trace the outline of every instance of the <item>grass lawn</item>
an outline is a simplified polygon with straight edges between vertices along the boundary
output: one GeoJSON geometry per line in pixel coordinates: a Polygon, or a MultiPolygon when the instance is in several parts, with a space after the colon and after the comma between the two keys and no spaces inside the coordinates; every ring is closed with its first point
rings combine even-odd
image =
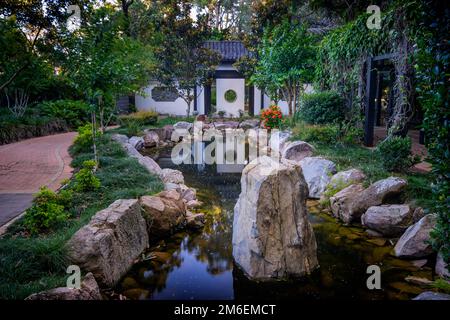
{"type": "MultiPolygon", "coordinates": [[[[65,285],[66,274],[65,270],[69,264],[66,258],[64,247],[66,243],[77,230],[87,223],[96,212],[107,207],[114,201],[118,199],[136,198],[145,194],[152,194],[163,190],[163,185],[159,178],[151,174],[134,159],[128,157],[119,144],[111,140],[110,134],[106,134],[99,139],[98,148],[100,166],[95,174],[101,181],[101,188],[93,192],[75,193],[70,212],[71,218],[47,233],[35,236],[30,236],[24,232],[23,222],[20,220],[10,227],[7,234],[0,241],[0,299],[23,299],[32,293],[56,287],[65,285]]],[[[73,157],[72,167],[79,168],[84,160],[93,159],[92,152],[73,154],[74,150],[70,150],[73,157]]]]}

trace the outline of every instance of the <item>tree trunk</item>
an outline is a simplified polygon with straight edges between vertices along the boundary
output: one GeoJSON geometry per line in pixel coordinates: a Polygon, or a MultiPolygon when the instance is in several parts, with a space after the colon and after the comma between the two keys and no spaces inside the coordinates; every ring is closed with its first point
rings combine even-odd
{"type": "Polygon", "coordinates": [[[96,166],[94,168],[94,172],[95,172],[98,166],[98,158],[96,142],[96,115],[95,111],[92,111],[91,114],[92,132],[93,142],[94,160],[96,162],[96,166]]]}
{"type": "Polygon", "coordinates": [[[102,96],[99,96],[98,99],[99,116],[100,118],[100,129],[103,134],[105,131],[104,111],[104,106],[102,96]]]}

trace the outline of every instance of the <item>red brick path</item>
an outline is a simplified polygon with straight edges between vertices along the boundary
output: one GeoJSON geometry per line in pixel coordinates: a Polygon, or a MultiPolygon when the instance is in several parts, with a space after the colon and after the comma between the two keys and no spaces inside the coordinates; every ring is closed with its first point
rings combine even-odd
{"type": "Polygon", "coordinates": [[[77,134],[74,132],[54,135],[29,139],[15,143],[0,146],[0,226],[6,223],[21,213],[30,206],[32,198],[32,194],[38,191],[41,186],[45,185],[54,190],[58,189],[62,180],[70,177],[72,172],[70,165],[72,159],[68,153],[68,149],[77,134]]]}
{"type": "Polygon", "coordinates": [[[62,180],[71,176],[72,169],[70,166],[71,158],[68,153],[68,149],[77,133],[72,132],[68,133],[54,135],[29,139],[15,143],[0,146],[0,193],[26,193],[38,191],[40,186],[46,185],[55,191],[59,187],[62,180]]]}

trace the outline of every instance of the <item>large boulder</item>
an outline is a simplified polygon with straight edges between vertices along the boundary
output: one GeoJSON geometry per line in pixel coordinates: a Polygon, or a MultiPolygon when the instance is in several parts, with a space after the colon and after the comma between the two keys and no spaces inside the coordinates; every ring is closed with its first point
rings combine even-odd
{"type": "Polygon", "coordinates": [[[279,132],[279,150],[283,150],[285,145],[288,143],[289,143],[289,139],[290,139],[292,135],[291,132],[287,131],[281,131],[283,132],[279,132]]]}
{"type": "Polygon", "coordinates": [[[144,217],[147,222],[148,233],[151,239],[154,239],[169,235],[182,228],[186,225],[186,206],[180,194],[176,190],[162,191],[158,194],[153,196],[145,196],[141,197],[140,202],[144,213],[144,217]]]}
{"type": "Polygon", "coordinates": [[[155,147],[159,145],[160,138],[157,132],[153,131],[147,131],[145,135],[144,134],[143,143],[144,147],[148,148],[153,147],[155,147]]]}
{"type": "Polygon", "coordinates": [[[160,140],[165,141],[170,141],[172,137],[172,134],[174,131],[175,130],[173,125],[166,125],[162,127],[163,131],[163,133],[160,137],[160,140]]]}
{"type": "Polygon", "coordinates": [[[165,141],[169,141],[171,138],[172,133],[174,130],[173,125],[166,125],[164,126],[159,128],[145,129],[144,132],[145,133],[144,138],[145,141],[145,134],[146,135],[150,133],[152,135],[148,137],[149,142],[148,143],[152,145],[156,138],[154,135],[155,133],[157,136],[158,143],[161,143],[165,141]]]}
{"type": "Polygon", "coordinates": [[[144,139],[141,137],[133,136],[129,139],[129,143],[137,150],[141,150],[144,146],[144,139]]]}
{"type": "Polygon", "coordinates": [[[389,200],[399,196],[407,186],[407,180],[397,177],[388,177],[388,178],[380,180],[376,182],[371,185],[361,193],[353,205],[352,209],[355,215],[359,218],[362,214],[366,212],[369,207],[374,206],[378,206],[387,203],[389,200]]]}
{"type": "Polygon", "coordinates": [[[129,142],[129,138],[125,135],[119,134],[113,134],[112,136],[112,140],[113,140],[117,142],[122,145],[129,142]]]}
{"type": "Polygon", "coordinates": [[[435,269],[435,273],[440,277],[450,280],[450,273],[449,266],[445,263],[442,251],[440,251],[437,255],[435,269]]]}
{"type": "Polygon", "coordinates": [[[161,170],[161,178],[164,183],[184,184],[184,177],[182,172],[178,170],[167,168],[165,168],[161,170]]]}
{"type": "Polygon", "coordinates": [[[421,219],[416,223],[410,226],[400,238],[394,247],[394,251],[396,256],[402,258],[412,258],[416,259],[425,257],[429,255],[433,252],[431,245],[429,242],[430,238],[430,232],[434,227],[436,223],[436,214],[428,214],[421,219]]]}
{"type": "Polygon", "coordinates": [[[306,157],[299,162],[303,172],[303,175],[307,183],[309,190],[309,197],[315,199],[319,199],[325,190],[327,186],[330,181],[332,174],[336,173],[336,165],[332,161],[325,159],[321,157],[306,157]]]}
{"type": "Polygon", "coordinates": [[[328,187],[335,188],[339,187],[340,186],[347,186],[351,184],[353,184],[362,183],[366,177],[362,171],[357,169],[350,169],[345,171],[341,171],[332,176],[329,183],[328,187]]]}
{"type": "Polygon", "coordinates": [[[141,155],[136,157],[139,163],[147,169],[150,173],[160,176],[162,172],[162,171],[161,167],[150,157],[141,155]]]}
{"type": "Polygon", "coordinates": [[[114,140],[121,144],[122,147],[126,152],[129,156],[134,158],[151,173],[159,176],[161,173],[161,169],[159,165],[151,158],[147,156],[143,156],[131,143],[125,142],[127,140],[125,140],[123,135],[113,135],[113,140],[114,140]]]}
{"type": "Polygon", "coordinates": [[[300,161],[307,157],[311,157],[312,156],[314,151],[314,147],[306,142],[302,141],[292,141],[294,142],[289,142],[284,145],[281,153],[283,158],[291,160],[300,161]]]}
{"type": "Polygon", "coordinates": [[[361,184],[353,184],[343,189],[330,198],[330,203],[332,212],[335,217],[341,219],[344,223],[348,224],[356,220],[360,217],[354,213],[353,209],[353,205],[357,200],[361,193],[363,192],[364,188],[361,184]]]}
{"type": "Polygon", "coordinates": [[[383,205],[381,206],[373,206],[368,209],[365,214],[362,215],[361,219],[361,223],[365,226],[378,232],[379,232],[385,236],[391,237],[400,236],[413,222],[413,212],[409,206],[410,205],[383,205]]]}
{"type": "Polygon", "coordinates": [[[102,300],[102,296],[100,290],[96,281],[92,273],[87,273],[83,280],[79,289],[74,288],[62,287],[55,288],[50,290],[44,291],[30,295],[24,300],[102,300]]]}
{"type": "Polygon", "coordinates": [[[233,254],[235,261],[251,279],[269,279],[284,278],[288,276],[301,276],[311,273],[318,265],[315,236],[307,217],[306,201],[308,192],[308,187],[303,177],[301,168],[298,163],[284,159],[278,162],[267,156],[262,156],[249,163],[242,172],[241,185],[242,190],[235,208],[232,234],[233,254]]]}
{"type": "Polygon", "coordinates": [[[430,291],[426,291],[421,293],[412,300],[450,300],[450,295],[448,294],[437,292],[430,291]]]}
{"type": "Polygon", "coordinates": [[[77,231],[69,241],[67,245],[67,250],[69,258],[72,263],[80,266],[83,270],[91,272],[102,286],[113,287],[121,277],[127,272],[137,258],[149,245],[146,223],[141,214],[141,209],[138,200],[132,199],[129,200],[116,200],[107,208],[96,213],[92,218],[89,223],[77,231]]]}

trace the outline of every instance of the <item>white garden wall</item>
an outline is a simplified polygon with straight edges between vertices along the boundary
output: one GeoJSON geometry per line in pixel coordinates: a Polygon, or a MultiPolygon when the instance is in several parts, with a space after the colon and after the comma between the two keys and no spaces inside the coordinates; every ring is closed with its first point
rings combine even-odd
{"type": "Polygon", "coordinates": [[[244,111],[245,105],[245,79],[216,79],[217,105],[217,111],[225,111],[227,115],[239,116],[239,110],[244,111]],[[237,97],[235,101],[230,103],[225,98],[225,92],[230,89],[236,91],[237,97]]]}
{"type": "MultiPolygon", "coordinates": [[[[144,89],[146,96],[142,96],[138,95],[135,96],[135,103],[137,110],[141,111],[142,110],[148,111],[149,110],[154,110],[161,114],[167,114],[181,116],[185,116],[186,114],[187,105],[183,99],[179,98],[174,101],[156,101],[152,98],[151,91],[155,86],[159,86],[158,83],[151,82],[149,86],[144,89]]],[[[193,102],[190,108],[193,109],[193,102]]]]}

